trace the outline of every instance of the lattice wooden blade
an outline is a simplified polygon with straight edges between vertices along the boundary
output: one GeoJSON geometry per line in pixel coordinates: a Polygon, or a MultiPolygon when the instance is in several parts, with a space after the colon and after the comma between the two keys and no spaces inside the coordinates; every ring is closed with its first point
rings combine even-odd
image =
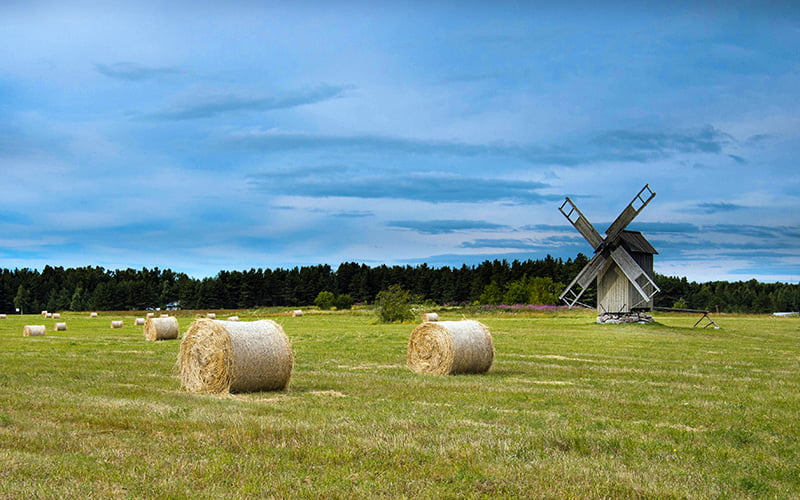
{"type": "Polygon", "coordinates": [[[584,237],[595,250],[604,242],[603,238],[597,231],[568,196],[559,208],[561,212],[584,237]]]}
{"type": "Polygon", "coordinates": [[[613,244],[619,233],[623,231],[627,226],[644,208],[656,194],[650,189],[649,184],[646,184],[611,225],[606,232],[606,240],[609,244],[613,244]]]}
{"type": "Polygon", "coordinates": [[[655,283],[623,247],[618,247],[610,252],[611,259],[617,264],[645,302],[649,301],[660,289],[655,283]]]}
{"type": "Polygon", "coordinates": [[[573,280],[560,296],[559,299],[563,301],[571,308],[577,303],[583,293],[592,283],[608,260],[607,252],[602,252],[595,255],[584,267],[573,280]],[[576,285],[580,288],[575,289],[576,285]]]}

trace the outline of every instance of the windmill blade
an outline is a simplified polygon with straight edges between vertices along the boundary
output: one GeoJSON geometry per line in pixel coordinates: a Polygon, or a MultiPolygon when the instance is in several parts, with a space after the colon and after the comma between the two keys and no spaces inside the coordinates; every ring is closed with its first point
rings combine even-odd
{"type": "Polygon", "coordinates": [[[650,301],[655,294],[661,290],[650,277],[623,247],[619,246],[610,252],[610,257],[619,267],[643,299],[639,304],[650,301]]]}
{"type": "Polygon", "coordinates": [[[604,239],[597,231],[572,201],[568,196],[559,208],[561,212],[584,237],[592,246],[595,250],[603,243],[604,239]]]}
{"type": "Polygon", "coordinates": [[[613,244],[619,233],[623,231],[627,226],[644,208],[652,199],[656,193],[651,190],[647,183],[611,225],[606,232],[606,241],[613,244]]]}
{"type": "Polygon", "coordinates": [[[608,261],[607,252],[600,252],[591,259],[578,274],[564,291],[560,294],[559,299],[563,301],[571,308],[576,304],[584,292],[591,284],[603,267],[608,261]],[[580,288],[576,290],[572,290],[577,284],[580,288]]]}

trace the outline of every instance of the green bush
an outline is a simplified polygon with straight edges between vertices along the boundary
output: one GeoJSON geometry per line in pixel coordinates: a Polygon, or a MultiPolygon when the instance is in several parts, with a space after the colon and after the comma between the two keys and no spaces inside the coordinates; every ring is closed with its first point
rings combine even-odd
{"type": "Polygon", "coordinates": [[[352,308],[354,300],[351,295],[347,294],[342,294],[335,297],[333,302],[333,306],[340,310],[348,310],[352,308]]]}
{"type": "Polygon", "coordinates": [[[320,291],[315,299],[314,303],[319,309],[324,310],[330,310],[334,305],[334,293],[327,291],[320,291]]]}
{"type": "Polygon", "coordinates": [[[376,299],[377,311],[380,321],[387,323],[392,322],[400,322],[414,320],[414,315],[411,306],[411,293],[400,286],[400,285],[396,284],[390,286],[388,290],[384,290],[378,293],[376,299]]]}

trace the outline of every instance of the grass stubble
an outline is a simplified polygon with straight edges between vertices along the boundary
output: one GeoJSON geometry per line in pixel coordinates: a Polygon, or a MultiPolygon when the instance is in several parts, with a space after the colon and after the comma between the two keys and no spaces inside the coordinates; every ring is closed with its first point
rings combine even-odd
{"type": "MultiPolygon", "coordinates": [[[[482,498],[525,497],[548,498],[783,498],[800,496],[800,380],[800,319],[763,316],[720,316],[721,330],[691,328],[693,316],[658,314],[652,325],[596,325],[592,312],[572,311],[555,314],[500,313],[473,318],[489,326],[497,352],[490,372],[480,375],[437,376],[414,373],[405,366],[406,347],[413,324],[382,325],[363,314],[307,314],[299,318],[273,315],[293,343],[295,362],[289,390],[220,396],[182,392],[175,367],[180,341],[145,342],[141,327],[132,326],[135,314],[114,316],[126,325],[120,330],[109,330],[107,317],[90,319],[86,314],[62,314],[70,330],[25,338],[20,332],[31,316],[0,319],[0,495],[4,498],[108,497],[195,498],[307,497],[312,498],[482,498]]],[[[270,317],[270,311],[240,311],[242,321],[270,317]]],[[[194,316],[179,316],[180,332],[186,331],[194,316]]],[[[441,319],[462,319],[462,311],[445,311],[441,319]]]]}

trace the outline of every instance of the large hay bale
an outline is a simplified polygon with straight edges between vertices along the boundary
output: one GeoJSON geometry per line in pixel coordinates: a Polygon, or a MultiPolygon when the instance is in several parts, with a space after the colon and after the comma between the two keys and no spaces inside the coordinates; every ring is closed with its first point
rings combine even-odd
{"type": "Polygon", "coordinates": [[[89,318],[94,318],[98,317],[98,313],[96,312],[91,312],[89,316],[91,317],[89,318]]]}
{"type": "Polygon", "coordinates": [[[0,319],[7,319],[7,315],[5,314],[0,314],[0,319]]]}
{"type": "Polygon", "coordinates": [[[49,312],[45,312],[45,318],[52,318],[53,316],[53,314],[49,312]]]}
{"type": "Polygon", "coordinates": [[[205,316],[209,319],[216,319],[216,314],[211,312],[210,312],[205,316]]]}
{"type": "Polygon", "coordinates": [[[46,333],[46,327],[43,325],[25,325],[23,329],[23,336],[44,336],[46,333]]]}
{"type": "Polygon", "coordinates": [[[146,318],[152,318],[154,317],[154,313],[153,312],[149,312],[146,314],[146,318]]]}
{"type": "Polygon", "coordinates": [[[135,317],[134,324],[136,326],[141,326],[145,324],[145,318],[137,317],[136,319],[135,317]]]}
{"type": "Polygon", "coordinates": [[[46,315],[48,311],[44,310],[42,310],[41,313],[42,316],[46,316],[46,315]]]}
{"type": "Polygon", "coordinates": [[[217,393],[274,390],[284,390],[288,385],[293,365],[293,354],[290,342],[280,325],[270,319],[250,322],[236,322],[217,320],[201,319],[194,321],[184,335],[181,342],[178,362],[182,386],[188,391],[217,393]]]}
{"type": "Polygon", "coordinates": [[[303,311],[301,310],[293,310],[291,315],[293,316],[291,317],[299,317],[303,316],[303,311]]]}
{"type": "Polygon", "coordinates": [[[52,316],[53,319],[60,319],[60,313],[53,313],[52,316]]]}
{"type": "Polygon", "coordinates": [[[160,318],[167,318],[171,316],[168,314],[160,314],[160,318]]]}
{"type": "Polygon", "coordinates": [[[65,331],[67,330],[67,326],[65,322],[56,322],[54,326],[54,331],[65,331]]]}
{"type": "Polygon", "coordinates": [[[164,340],[177,339],[179,335],[179,327],[177,318],[173,317],[167,317],[165,318],[148,318],[144,324],[144,332],[146,340],[154,341],[159,340],[164,340]]]}
{"type": "Polygon", "coordinates": [[[425,322],[434,322],[439,321],[439,317],[437,313],[424,313],[422,316],[422,321],[425,322]]]}
{"type": "Polygon", "coordinates": [[[235,316],[229,316],[227,319],[227,321],[238,321],[240,320],[239,316],[235,316]]]}
{"type": "Polygon", "coordinates": [[[440,375],[466,373],[482,373],[488,371],[493,361],[494,352],[491,334],[484,324],[471,320],[450,321],[422,323],[413,330],[409,339],[407,355],[407,365],[416,372],[440,375]]]}
{"type": "Polygon", "coordinates": [[[112,320],[110,324],[110,326],[112,329],[116,329],[124,327],[123,326],[123,321],[119,320],[112,320]]]}

